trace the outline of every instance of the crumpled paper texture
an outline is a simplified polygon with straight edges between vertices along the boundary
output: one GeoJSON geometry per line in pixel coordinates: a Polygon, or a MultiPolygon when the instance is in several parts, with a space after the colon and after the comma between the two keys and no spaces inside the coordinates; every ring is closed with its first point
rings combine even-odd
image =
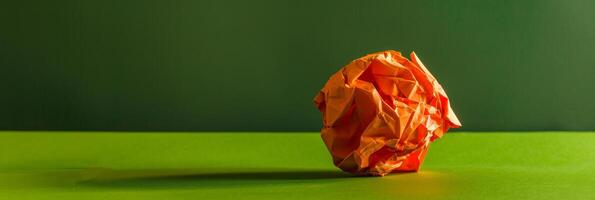
{"type": "Polygon", "coordinates": [[[428,150],[430,142],[441,137],[451,128],[457,128],[462,125],[449,105],[449,100],[443,88],[412,51],[410,60],[402,56],[400,52],[390,50],[382,52],[370,54],[353,61],[332,76],[314,99],[315,104],[322,113],[323,127],[320,132],[324,142],[331,154],[335,165],[344,171],[360,175],[383,176],[394,171],[418,171],[428,150]]]}

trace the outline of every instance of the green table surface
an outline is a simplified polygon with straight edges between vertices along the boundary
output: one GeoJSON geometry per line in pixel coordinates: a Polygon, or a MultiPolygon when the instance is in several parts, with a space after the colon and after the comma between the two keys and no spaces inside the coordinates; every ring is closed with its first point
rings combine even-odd
{"type": "Polygon", "coordinates": [[[179,133],[41,132],[6,132],[0,132],[0,199],[595,199],[595,133],[585,132],[478,133],[462,132],[449,133],[433,143],[420,172],[393,174],[383,177],[355,177],[340,171],[333,166],[328,153],[317,133],[179,133]]]}

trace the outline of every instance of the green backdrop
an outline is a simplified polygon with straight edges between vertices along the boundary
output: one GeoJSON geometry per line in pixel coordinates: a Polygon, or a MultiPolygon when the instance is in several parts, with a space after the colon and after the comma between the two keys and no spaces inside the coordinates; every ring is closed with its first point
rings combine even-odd
{"type": "Polygon", "coordinates": [[[180,1],[103,1],[21,1],[3,2],[0,9],[0,129],[131,130],[316,130],[321,126],[319,113],[313,106],[312,99],[330,75],[353,59],[368,53],[389,49],[401,50],[407,53],[414,50],[444,86],[466,130],[593,130],[595,113],[595,3],[591,1],[528,0],[524,1],[395,1],[391,0],[371,1],[224,1],[220,0],[180,1]]]}

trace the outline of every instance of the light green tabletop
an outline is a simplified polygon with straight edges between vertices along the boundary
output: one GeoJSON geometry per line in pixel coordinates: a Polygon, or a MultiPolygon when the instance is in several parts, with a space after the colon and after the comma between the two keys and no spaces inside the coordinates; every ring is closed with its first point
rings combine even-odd
{"type": "Polygon", "coordinates": [[[353,177],[333,167],[329,155],[317,133],[121,133],[99,132],[86,133],[74,132],[0,132],[0,199],[400,199],[595,199],[595,133],[551,132],[509,133],[449,133],[432,144],[421,171],[417,173],[394,174],[384,177],[353,177]]]}

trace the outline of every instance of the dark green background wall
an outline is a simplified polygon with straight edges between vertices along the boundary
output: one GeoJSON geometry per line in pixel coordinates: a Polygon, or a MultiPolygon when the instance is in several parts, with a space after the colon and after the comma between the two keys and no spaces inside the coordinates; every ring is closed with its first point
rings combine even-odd
{"type": "Polygon", "coordinates": [[[368,53],[389,49],[409,52],[414,49],[446,89],[456,112],[464,124],[464,130],[595,130],[595,3],[591,1],[547,1],[537,0],[515,1],[395,1],[391,0],[373,1],[159,1],[101,0],[89,1],[73,0],[69,1],[23,1],[3,2],[0,8],[0,129],[135,130],[318,130],[321,125],[318,111],[313,106],[312,99],[330,75],[351,60],[368,53]]]}

